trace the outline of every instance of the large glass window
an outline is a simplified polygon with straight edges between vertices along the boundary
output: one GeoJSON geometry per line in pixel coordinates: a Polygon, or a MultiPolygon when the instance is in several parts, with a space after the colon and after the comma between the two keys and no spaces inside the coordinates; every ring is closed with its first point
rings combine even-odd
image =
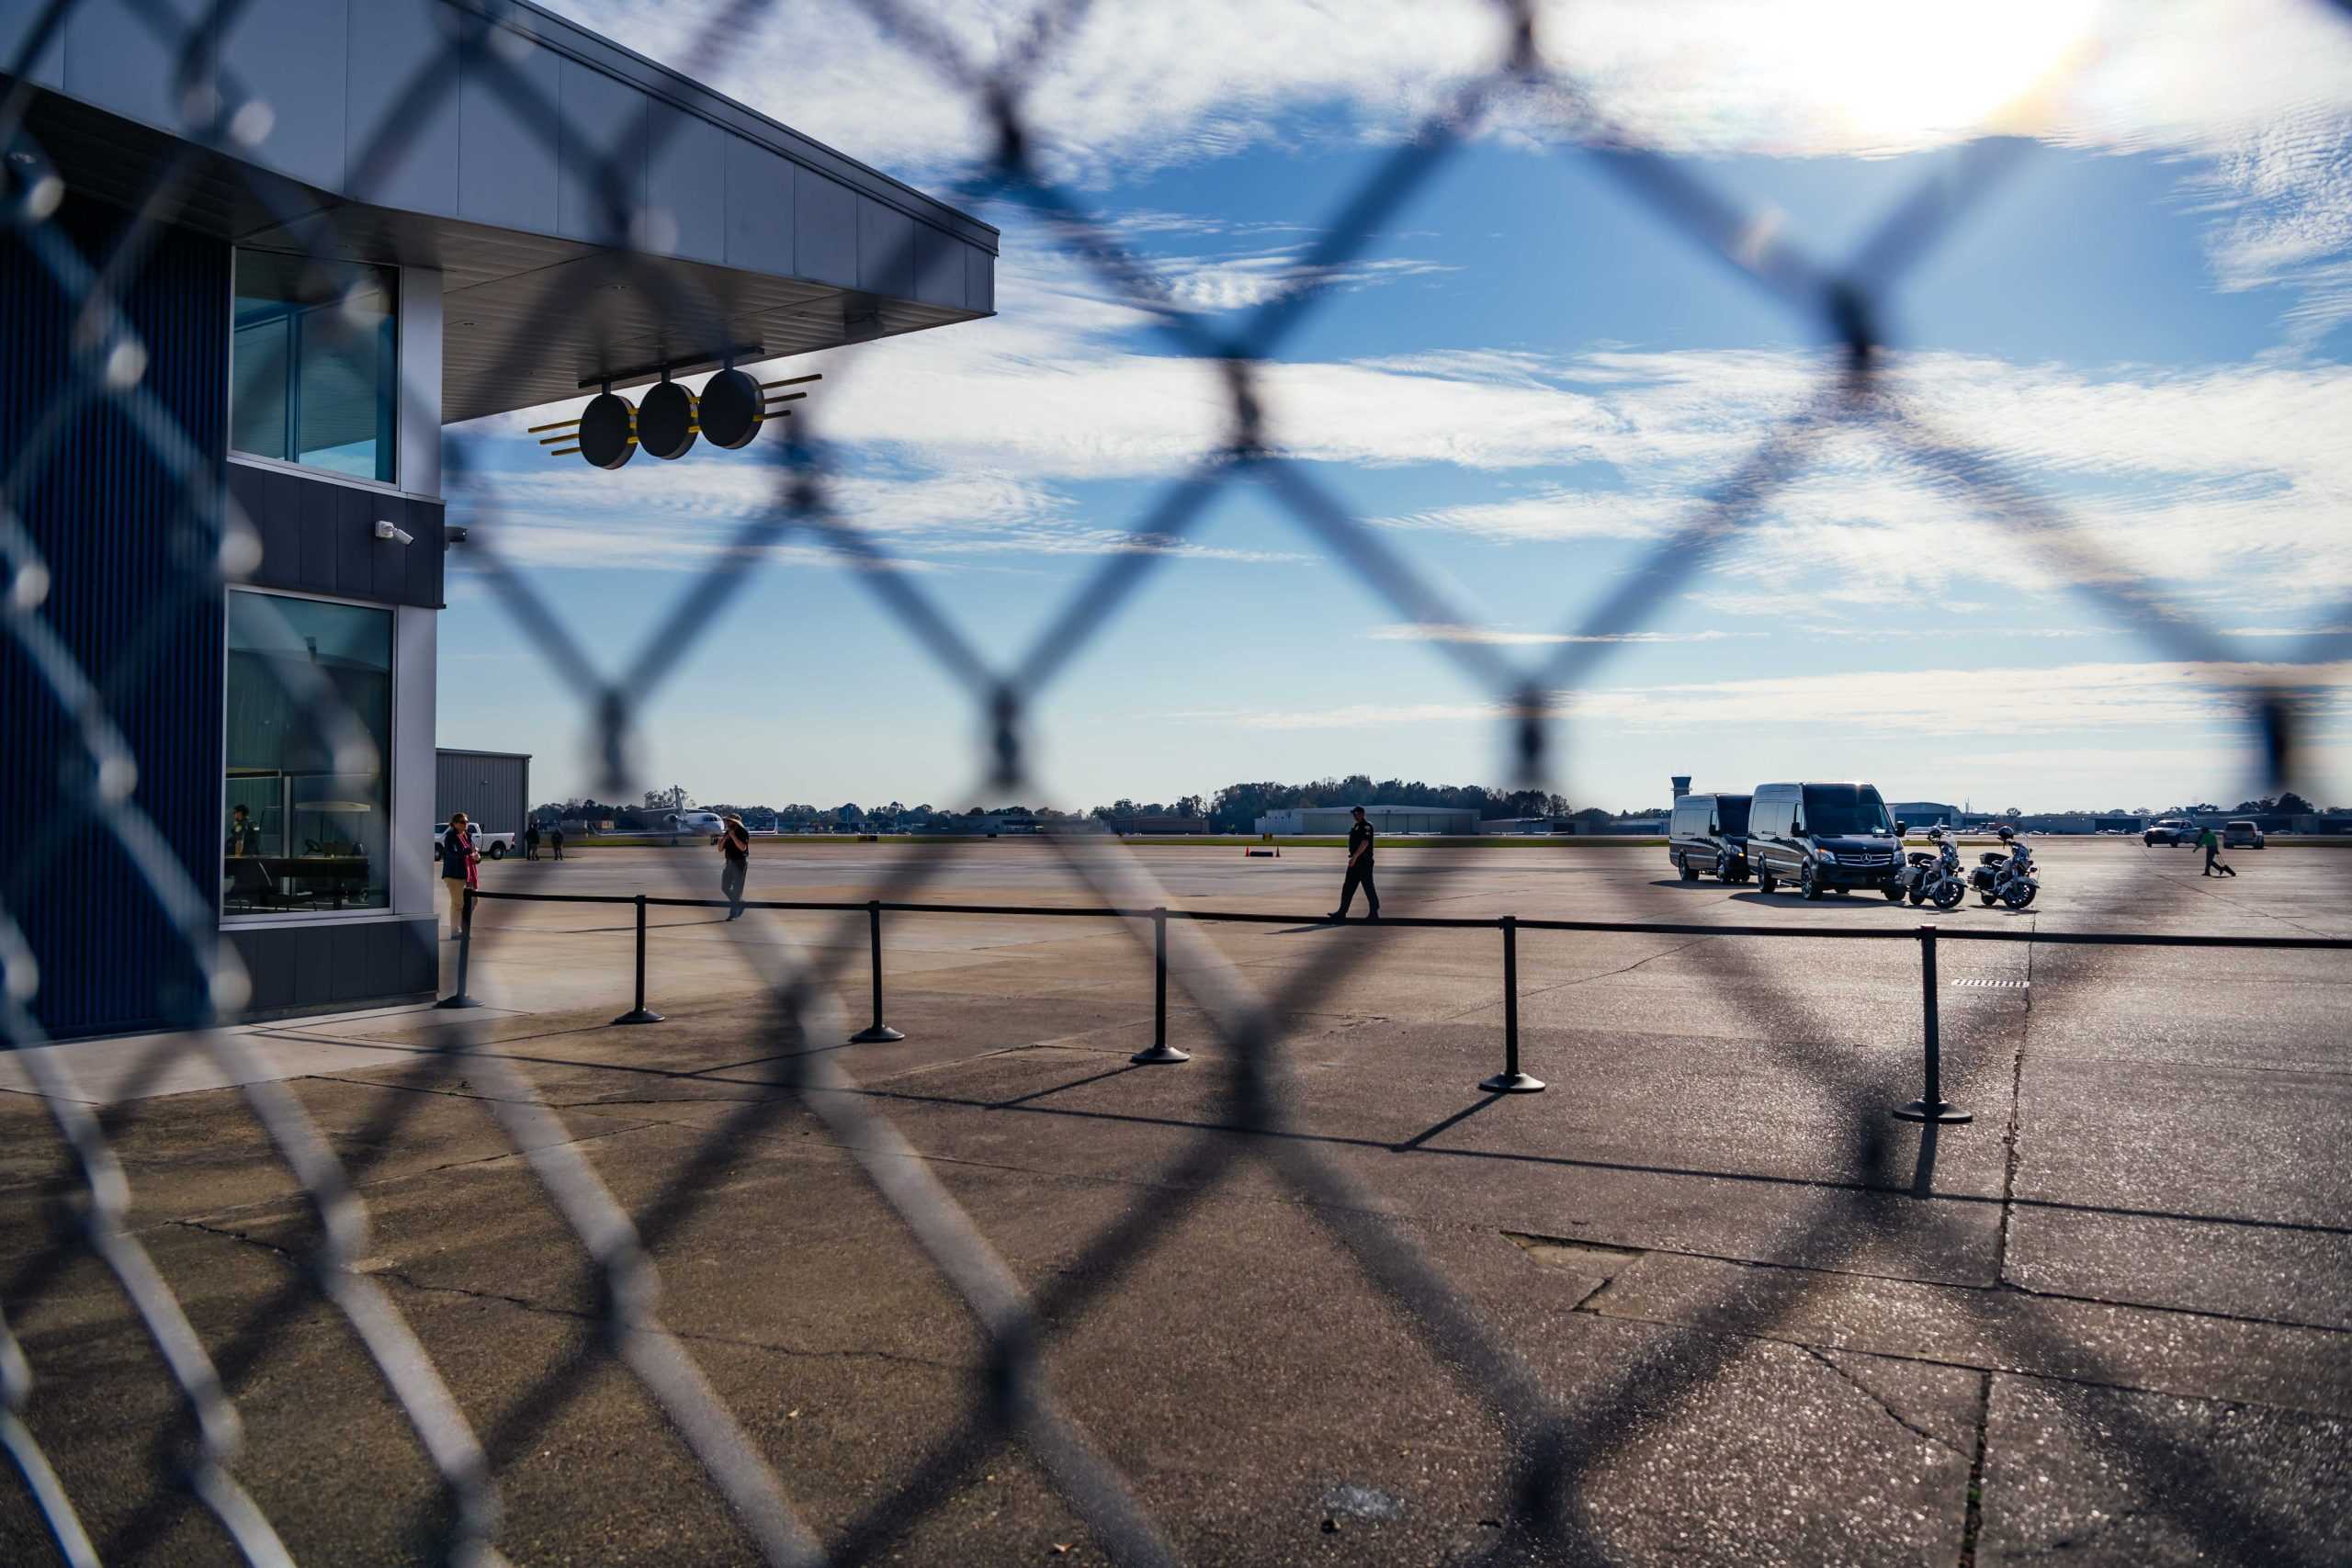
{"type": "Polygon", "coordinates": [[[390,267],[239,250],[235,259],[231,446],[234,450],[390,483],[393,481],[397,395],[396,321],[399,276],[390,267]]]}
{"type": "Polygon", "coordinates": [[[389,903],[389,801],[385,769],[390,743],[392,611],[240,590],[229,592],[222,892],[224,912],[232,915],[387,907],[389,903]]]}

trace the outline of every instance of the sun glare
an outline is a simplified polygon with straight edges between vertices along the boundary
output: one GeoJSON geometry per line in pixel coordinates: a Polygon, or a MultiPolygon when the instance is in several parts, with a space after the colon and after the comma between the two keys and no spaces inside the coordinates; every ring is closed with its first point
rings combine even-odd
{"type": "Polygon", "coordinates": [[[1817,107],[1833,139],[1862,151],[1905,151],[1928,143],[1980,134],[2032,133],[2042,127],[2052,99],[2090,51],[2098,6],[2094,0],[2030,0],[1956,6],[1875,3],[1756,10],[1752,26],[1780,29],[1779,47],[1761,51],[1788,60],[1797,74],[1793,94],[1817,107]]]}

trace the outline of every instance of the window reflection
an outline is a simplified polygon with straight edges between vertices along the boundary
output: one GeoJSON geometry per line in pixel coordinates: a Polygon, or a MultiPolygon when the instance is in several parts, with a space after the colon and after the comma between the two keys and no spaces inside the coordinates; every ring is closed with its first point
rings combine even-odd
{"type": "Polygon", "coordinates": [[[222,872],[223,911],[232,914],[388,907],[389,816],[385,768],[390,739],[392,612],[241,590],[229,593],[226,708],[226,792],[222,872]],[[339,713],[353,722],[349,734],[321,726],[339,713]]]}
{"type": "Polygon", "coordinates": [[[240,250],[236,254],[232,373],[231,445],[234,450],[390,483],[394,481],[397,272],[390,267],[240,250]]]}

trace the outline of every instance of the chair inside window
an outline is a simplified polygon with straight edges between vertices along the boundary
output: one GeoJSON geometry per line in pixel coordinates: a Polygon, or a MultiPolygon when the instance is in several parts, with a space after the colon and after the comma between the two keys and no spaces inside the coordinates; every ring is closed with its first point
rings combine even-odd
{"type": "Polygon", "coordinates": [[[230,882],[228,899],[238,907],[249,909],[288,908],[315,908],[314,900],[306,895],[281,894],[269,876],[263,862],[255,856],[232,856],[226,859],[230,882]]]}

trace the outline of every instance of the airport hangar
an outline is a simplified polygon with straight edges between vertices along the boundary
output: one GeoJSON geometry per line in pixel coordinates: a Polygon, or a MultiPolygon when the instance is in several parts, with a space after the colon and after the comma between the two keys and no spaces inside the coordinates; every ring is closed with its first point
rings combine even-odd
{"type": "MultiPolygon", "coordinates": [[[[743,361],[751,364],[992,314],[997,231],[588,31],[526,5],[490,10],[464,0],[260,0],[234,9],[219,39],[223,97],[268,108],[224,118],[246,141],[191,130],[175,84],[179,44],[156,37],[137,0],[83,0],[54,28],[43,0],[0,0],[0,69],[2,103],[23,107],[6,152],[9,231],[0,241],[0,519],[31,548],[7,552],[17,615],[92,677],[138,766],[130,798],[159,829],[154,857],[186,877],[250,976],[245,1017],[376,1003],[435,990],[435,616],[444,604],[441,425],[743,361]],[[28,485],[13,469],[72,386],[74,311],[50,268],[67,242],[85,257],[107,256],[160,171],[191,158],[170,222],[120,290],[123,314],[141,348],[107,362],[129,389],[68,414],[28,485]],[[374,742],[337,757],[283,694],[283,680],[323,678],[374,742]],[[144,404],[192,440],[198,505],[134,428],[128,406],[144,404]],[[257,825],[252,854],[223,854],[235,804],[257,825]],[[623,152],[618,204],[597,178],[606,151],[623,152]],[[221,564],[213,576],[185,570],[190,540],[221,564]]],[[[0,636],[0,786],[18,824],[0,896],[38,965],[32,1014],[52,1038],[133,1031],[198,1019],[199,971],[120,843],[102,828],[96,788],[60,783],[84,742],[19,635],[0,636]]],[[[687,461],[741,460],[707,446],[687,461]]]]}

